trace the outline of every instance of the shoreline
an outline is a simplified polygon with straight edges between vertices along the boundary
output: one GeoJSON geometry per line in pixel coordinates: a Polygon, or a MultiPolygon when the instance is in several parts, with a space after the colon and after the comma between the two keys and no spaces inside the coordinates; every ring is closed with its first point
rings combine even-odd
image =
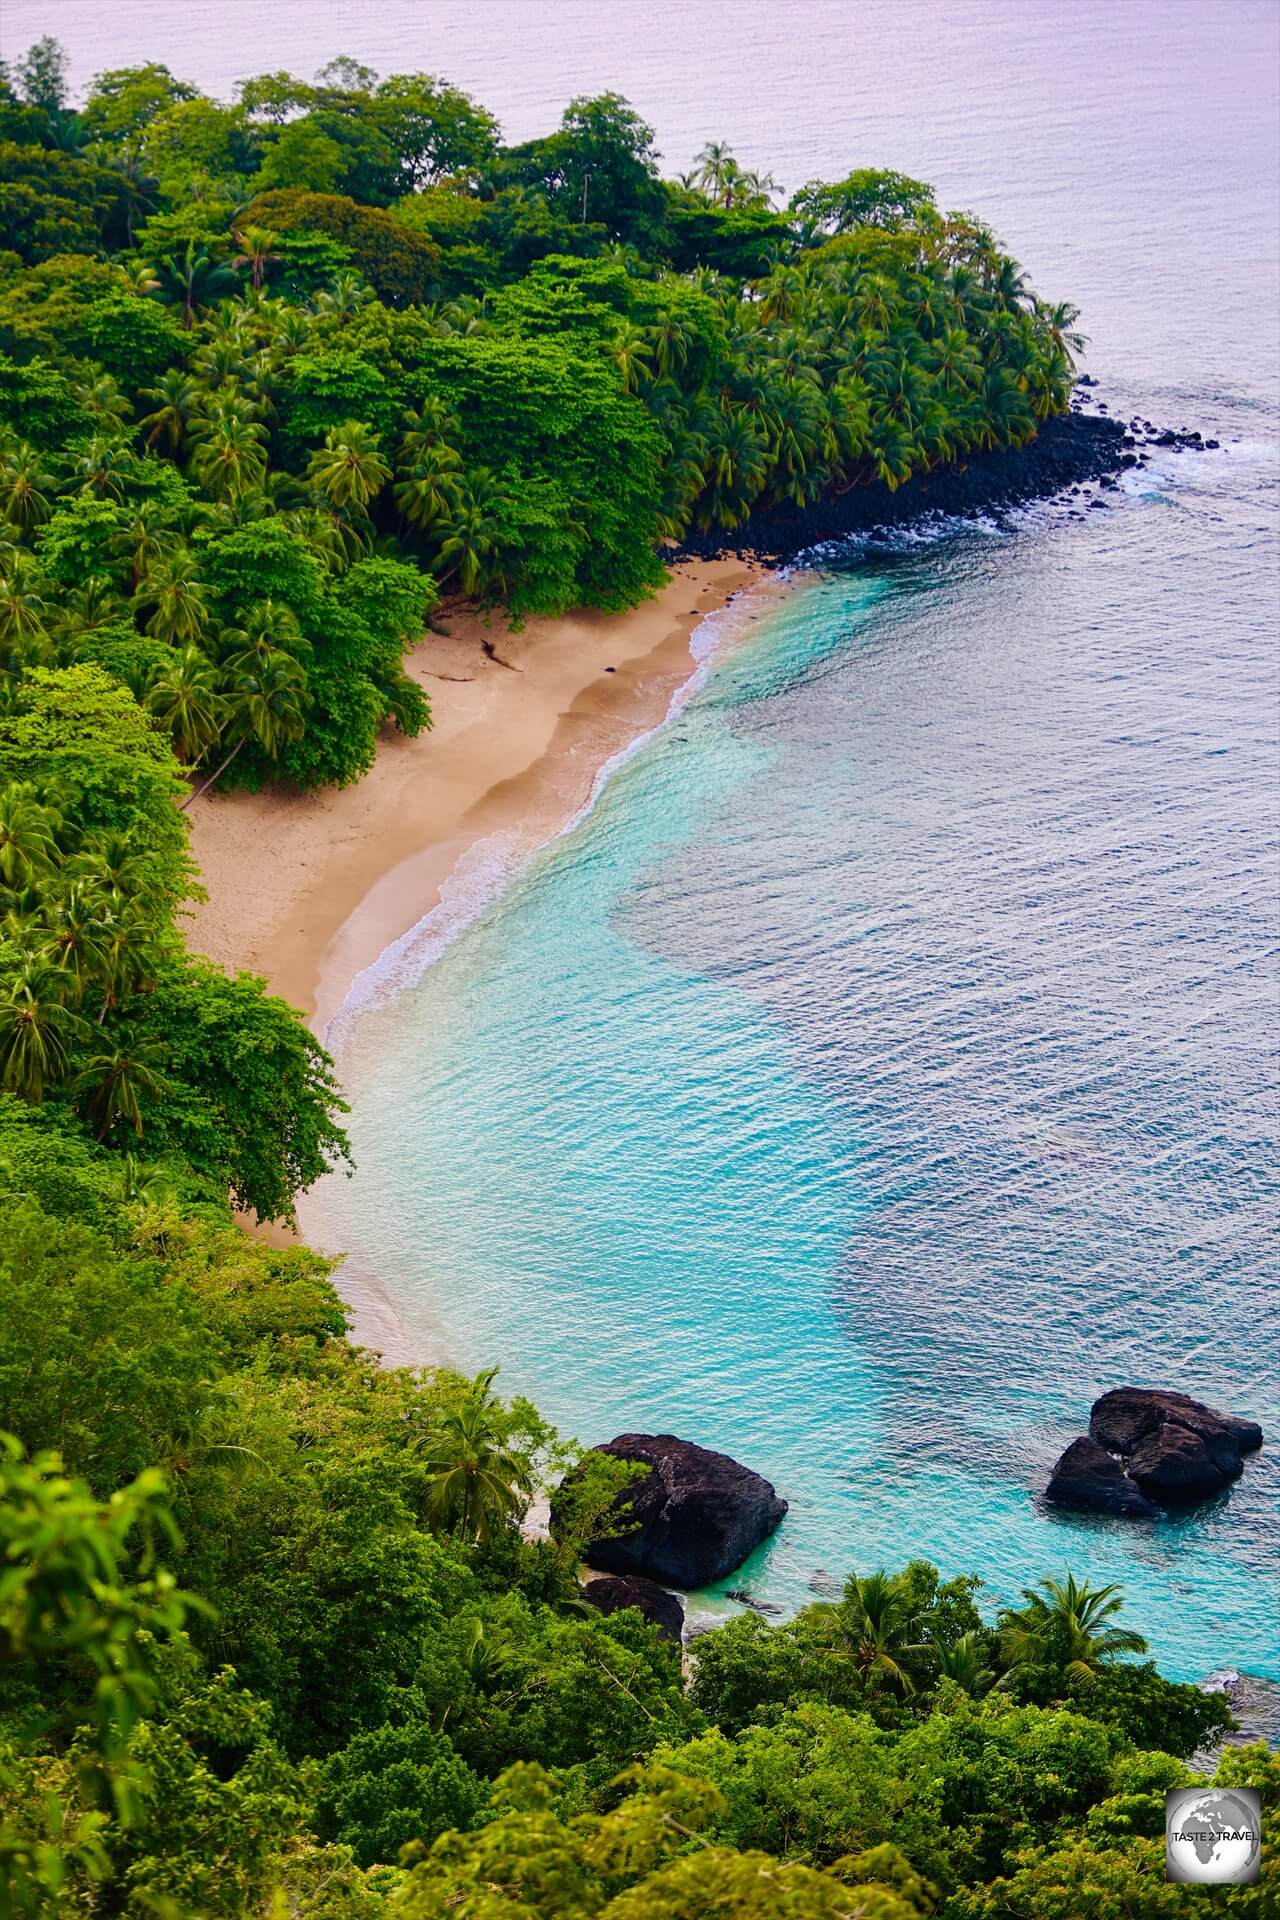
{"type": "Polygon", "coordinates": [[[1139,449],[1156,438],[1127,436],[1122,421],[1082,410],[1077,396],[1072,412],[1045,423],[1028,448],[973,457],[964,467],[918,477],[892,492],[879,482],[797,508],[762,509],[727,535],[689,536],[673,556],[669,582],[655,598],[619,615],[587,611],[531,620],[519,633],[503,632],[500,615],[456,614],[443,635],[429,630],[404,663],[432,701],[434,726],[412,741],[385,727],[372,768],[352,787],[301,794],[280,791],[212,793],[191,814],[191,847],[210,898],[188,909],[188,945],[227,968],[253,971],[323,1033],[356,979],[440,905],[449,882],[480,843],[502,836],[515,862],[551,840],[584,808],[606,763],[665,719],[672,697],[696,670],[689,639],[703,618],[726,607],[736,593],[825,542],[1013,507],[1061,494],[1145,460],[1139,449]]]}
{"type": "Polygon", "coordinates": [[[413,740],[385,729],[374,764],[359,782],[341,790],[210,794],[191,813],[191,848],[209,898],[188,908],[187,938],[190,949],[231,969],[259,973],[321,1033],[338,1011],[355,979],[438,905],[460,865],[481,843],[501,835],[524,855],[552,839],[584,808],[606,763],[664,720],[673,697],[697,670],[690,639],[701,622],[765,576],[760,562],[736,558],[680,559],[659,595],[622,615],[578,611],[556,619],[533,619],[517,634],[473,612],[448,618],[446,635],[428,631],[404,664],[432,701],[434,725],[413,740]]]}

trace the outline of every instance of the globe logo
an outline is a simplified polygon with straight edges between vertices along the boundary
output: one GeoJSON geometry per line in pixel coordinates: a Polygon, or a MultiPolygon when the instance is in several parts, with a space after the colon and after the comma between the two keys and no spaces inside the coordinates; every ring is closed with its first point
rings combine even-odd
{"type": "Polygon", "coordinates": [[[1240,1788],[1208,1788],[1200,1787],[1170,1790],[1166,1795],[1166,1869],[1168,1881],[1193,1884],[1252,1884],[1259,1879],[1261,1858],[1261,1798],[1256,1790],[1240,1788]]]}

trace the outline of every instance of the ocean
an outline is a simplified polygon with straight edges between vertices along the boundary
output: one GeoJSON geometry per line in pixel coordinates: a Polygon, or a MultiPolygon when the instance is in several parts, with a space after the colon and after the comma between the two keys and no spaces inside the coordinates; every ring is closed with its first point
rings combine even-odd
{"type": "Polygon", "coordinates": [[[1095,513],[1076,501],[818,556],[779,599],[739,601],[698,635],[705,666],[681,710],[603,782],[588,814],[498,892],[476,881],[483,908],[447,945],[432,928],[358,986],[335,1031],[360,1173],[317,1192],[306,1225],[392,1300],[415,1353],[499,1376],[585,1442],[635,1428],[675,1430],[760,1468],[792,1505],[779,1533],[728,1585],[789,1610],[837,1575],[921,1556],[982,1578],[989,1607],[1062,1570],[1124,1585],[1126,1614],[1175,1677],[1232,1664],[1280,1681],[1280,1298],[1276,1257],[1280,975],[1280,577],[1276,495],[1280,414],[1280,15],[1272,2],[793,0],[688,8],[521,3],[250,7],[140,0],[108,19],[76,0],[48,9],[9,0],[5,55],[51,24],[74,51],[77,74],[149,56],[216,90],[267,66],[309,71],[342,50],[380,67],[439,71],[478,94],[516,139],[547,128],[571,93],[616,89],[648,116],[673,170],[713,136],[788,186],[861,163],[900,167],[989,219],[1044,294],[1077,302],[1108,406],[1220,440],[1218,453],[1162,455],[1095,513]],[[1175,1387],[1260,1419],[1272,1440],[1221,1502],[1147,1527],[1047,1511],[1037,1499],[1052,1462],[1103,1389],[1129,1381],[1175,1387]]]}

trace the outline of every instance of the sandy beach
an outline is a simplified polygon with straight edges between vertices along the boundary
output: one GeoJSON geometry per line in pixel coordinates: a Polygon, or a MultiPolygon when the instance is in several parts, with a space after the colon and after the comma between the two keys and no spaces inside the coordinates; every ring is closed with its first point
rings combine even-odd
{"type": "Polygon", "coordinates": [[[337,1010],[355,976],[433,908],[460,858],[493,834],[515,835],[531,849],[555,835],[587,801],[600,766],[664,717],[673,694],[694,669],[688,642],[699,621],[761,575],[751,563],[729,559],[682,563],[658,597],[622,615],[580,612],[509,633],[500,617],[445,616],[446,636],[429,632],[405,664],[432,701],[433,727],[411,741],[387,728],[373,769],[353,787],[302,795],[281,792],[209,794],[191,809],[192,844],[209,898],[190,910],[189,946],[229,967],[253,970],[321,1029],[337,1010]]]}

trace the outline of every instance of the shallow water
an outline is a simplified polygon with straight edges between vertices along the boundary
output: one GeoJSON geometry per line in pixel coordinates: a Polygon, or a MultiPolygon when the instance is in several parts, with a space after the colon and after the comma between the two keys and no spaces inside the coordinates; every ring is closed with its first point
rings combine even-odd
{"type": "MultiPolygon", "coordinates": [[[[990,217],[1044,291],[1080,302],[1109,405],[1221,438],[1220,454],[1169,456],[1100,512],[1041,511],[930,543],[836,557],[726,647],[684,712],[609,780],[597,805],[423,974],[343,1024],[359,1177],[321,1191],[308,1222],[390,1292],[420,1354],[489,1364],[584,1440],[646,1425],[686,1432],[766,1470],[793,1505],[780,1534],[732,1585],[794,1605],[817,1573],[929,1555],[947,1571],[977,1570],[999,1599],[1062,1567],[1125,1584],[1131,1616],[1175,1675],[1233,1664],[1280,1679],[1275,1445],[1219,1505],[1148,1529],[1045,1512],[1034,1495],[1097,1391],[1129,1379],[1167,1383],[1254,1414],[1280,1437],[1280,1321],[1275,1260],[1280,794],[1277,544],[1277,9],[1263,4],[938,5],[928,0],[647,8],[533,4],[243,8],[243,32],[226,33],[226,5],[137,3],[100,28],[81,0],[62,0],[56,24],[86,69],[149,53],[215,87],[263,66],[313,67],[343,46],[382,67],[429,66],[473,88],[520,138],[545,126],[568,93],[614,85],[651,117],[673,167],[714,134],[791,185],[856,160],[904,167],[990,217]]],[[[46,28],[47,10],[10,0],[6,50],[46,28]]]]}

